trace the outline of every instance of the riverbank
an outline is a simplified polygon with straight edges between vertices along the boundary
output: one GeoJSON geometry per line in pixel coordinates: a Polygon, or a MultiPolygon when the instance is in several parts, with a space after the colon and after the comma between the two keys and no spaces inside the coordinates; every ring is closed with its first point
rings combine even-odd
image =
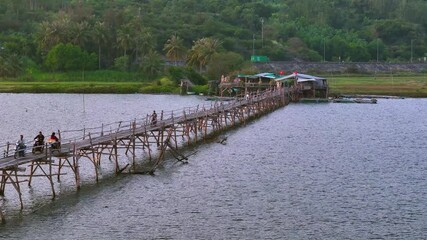
{"type": "Polygon", "coordinates": [[[155,80],[146,79],[143,75],[135,72],[125,72],[109,70],[101,71],[76,72],[56,73],[37,72],[16,78],[0,79],[0,92],[5,93],[116,93],[120,94],[125,93],[179,93],[179,87],[167,78],[155,80]]]}
{"type": "MultiPolygon", "coordinates": [[[[83,77],[81,73],[61,74],[51,74],[35,75],[31,78],[27,78],[0,80],[0,92],[5,93],[115,93],[119,94],[140,93],[165,93],[178,94],[180,91],[180,87],[169,80],[165,79],[148,81],[140,78],[138,74],[130,73],[104,72],[102,73],[88,73],[83,77]]],[[[320,75],[327,78],[330,86],[330,95],[353,94],[390,95],[409,97],[427,97],[427,74],[416,73],[395,75],[390,74],[376,75],[320,75]]],[[[207,86],[196,86],[197,93],[207,91],[207,86]]]]}

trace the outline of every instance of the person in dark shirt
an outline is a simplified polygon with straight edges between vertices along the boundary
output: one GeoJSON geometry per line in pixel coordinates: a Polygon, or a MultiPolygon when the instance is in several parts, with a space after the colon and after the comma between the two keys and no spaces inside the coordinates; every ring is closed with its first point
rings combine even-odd
{"type": "Polygon", "coordinates": [[[157,123],[157,115],[156,111],[153,111],[153,113],[151,117],[151,123],[152,125],[156,125],[157,123]]]}
{"type": "Polygon", "coordinates": [[[41,131],[40,130],[39,134],[33,139],[37,141],[37,145],[39,146],[44,144],[44,138],[45,138],[41,131]]]}
{"type": "Polygon", "coordinates": [[[41,131],[39,133],[34,139],[35,140],[32,151],[33,153],[38,152],[43,152],[44,138],[45,138],[41,131]]]}

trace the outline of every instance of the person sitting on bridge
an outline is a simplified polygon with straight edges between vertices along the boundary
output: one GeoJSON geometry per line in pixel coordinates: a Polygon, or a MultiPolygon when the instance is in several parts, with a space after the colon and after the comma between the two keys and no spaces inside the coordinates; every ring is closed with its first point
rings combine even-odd
{"type": "Polygon", "coordinates": [[[156,125],[157,123],[157,115],[156,111],[153,111],[153,113],[151,117],[151,123],[152,125],[156,125]]]}
{"type": "Polygon", "coordinates": [[[37,146],[44,145],[44,138],[45,138],[41,131],[40,131],[38,135],[33,139],[36,140],[36,144],[39,145],[37,146]]]}
{"type": "Polygon", "coordinates": [[[38,135],[35,137],[34,138],[35,142],[33,148],[33,153],[35,153],[35,151],[43,152],[41,151],[43,151],[44,139],[45,138],[41,131],[40,131],[38,135]]]}
{"type": "Polygon", "coordinates": [[[48,140],[48,141],[53,149],[58,149],[60,148],[60,144],[59,139],[55,136],[55,132],[52,132],[52,133],[49,139],[48,140]]]}

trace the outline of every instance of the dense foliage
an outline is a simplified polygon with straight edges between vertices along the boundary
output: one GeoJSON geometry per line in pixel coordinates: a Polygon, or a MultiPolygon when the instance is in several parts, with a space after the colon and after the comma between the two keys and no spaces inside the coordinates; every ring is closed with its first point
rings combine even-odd
{"type": "Polygon", "coordinates": [[[244,66],[244,60],[248,61],[251,55],[265,55],[275,61],[387,61],[392,62],[407,61],[423,61],[427,54],[427,2],[423,0],[257,0],[250,1],[234,0],[31,0],[1,0],[0,5],[0,76],[15,76],[35,66],[46,71],[60,71],[82,69],[118,69],[143,73],[147,77],[153,78],[163,74],[164,66],[182,66],[183,63],[210,78],[216,78],[226,71],[231,72],[244,66]]]}

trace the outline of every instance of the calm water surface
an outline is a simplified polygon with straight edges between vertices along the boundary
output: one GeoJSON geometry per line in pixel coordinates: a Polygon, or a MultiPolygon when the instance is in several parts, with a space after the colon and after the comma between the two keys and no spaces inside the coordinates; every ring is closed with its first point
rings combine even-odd
{"type": "MultiPolygon", "coordinates": [[[[88,181],[79,192],[75,192],[71,174],[59,184],[60,197],[50,202],[48,185],[44,182],[31,189],[24,188],[25,209],[22,214],[16,213],[15,198],[11,190],[2,204],[9,216],[8,223],[0,227],[0,237],[6,239],[427,239],[427,99],[381,100],[376,104],[292,104],[237,129],[227,132],[228,139],[226,146],[213,141],[190,150],[197,152],[185,166],[170,159],[154,176],[138,175],[123,175],[119,177],[106,177],[98,184],[88,181]]],[[[38,132],[33,128],[36,124],[41,129],[66,129],[135,118],[159,109],[171,110],[207,103],[196,97],[140,95],[85,95],[85,113],[83,113],[82,95],[60,95],[0,94],[3,142],[17,137],[18,131],[29,134],[38,132]]]]}

